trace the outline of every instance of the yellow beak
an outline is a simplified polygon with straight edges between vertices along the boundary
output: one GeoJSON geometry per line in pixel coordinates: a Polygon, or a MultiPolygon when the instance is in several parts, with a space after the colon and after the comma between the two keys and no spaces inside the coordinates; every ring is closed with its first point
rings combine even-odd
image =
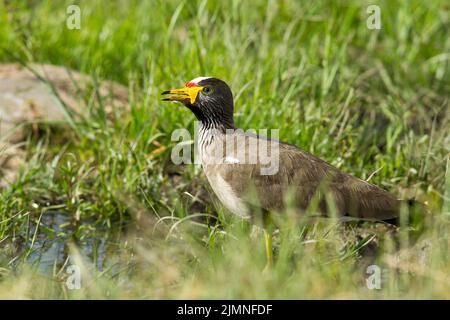
{"type": "Polygon", "coordinates": [[[169,94],[172,95],[168,97],[163,99],[165,101],[182,101],[189,100],[191,104],[194,104],[196,100],[198,93],[205,87],[199,86],[195,86],[191,87],[186,87],[179,89],[174,89],[165,91],[160,94],[165,95],[169,94]]]}

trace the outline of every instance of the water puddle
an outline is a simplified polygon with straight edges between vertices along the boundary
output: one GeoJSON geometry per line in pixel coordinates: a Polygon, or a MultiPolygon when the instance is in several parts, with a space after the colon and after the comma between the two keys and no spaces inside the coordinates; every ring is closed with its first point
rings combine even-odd
{"type": "Polygon", "coordinates": [[[71,254],[71,245],[76,247],[79,254],[83,261],[101,272],[106,269],[114,271],[120,269],[120,263],[118,256],[131,249],[125,247],[124,243],[121,239],[122,235],[120,230],[111,231],[111,228],[94,227],[94,223],[84,222],[77,228],[74,227],[70,218],[69,214],[62,212],[50,211],[45,213],[41,216],[39,226],[36,231],[36,224],[24,227],[16,241],[13,241],[14,253],[14,258],[10,261],[10,265],[13,269],[23,263],[38,269],[41,272],[45,274],[51,274],[63,267],[74,263],[74,258],[71,254]]]}

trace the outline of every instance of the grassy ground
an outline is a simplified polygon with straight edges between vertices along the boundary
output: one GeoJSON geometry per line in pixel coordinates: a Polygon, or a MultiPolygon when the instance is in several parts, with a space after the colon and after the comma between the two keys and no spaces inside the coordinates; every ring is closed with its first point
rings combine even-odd
{"type": "Polygon", "coordinates": [[[39,135],[30,135],[24,148],[28,157],[17,182],[0,192],[0,298],[433,298],[450,298],[450,184],[449,153],[450,149],[449,74],[450,43],[449,6],[447,1],[341,1],[142,1],[81,1],[81,30],[69,30],[65,27],[66,7],[74,1],[0,2],[0,62],[14,62],[11,53],[27,62],[50,63],[69,67],[99,78],[117,81],[129,87],[130,110],[115,108],[113,117],[105,118],[103,101],[94,101],[84,117],[74,117],[70,128],[42,126],[39,135]],[[405,227],[394,231],[381,224],[352,225],[328,221],[312,224],[287,220],[274,240],[276,261],[273,270],[262,272],[265,264],[263,237],[246,222],[230,216],[216,202],[199,167],[192,165],[181,167],[170,164],[171,132],[178,127],[193,130],[194,117],[187,110],[160,102],[159,93],[200,75],[213,75],[230,83],[236,97],[236,125],[242,128],[280,128],[280,138],[315,153],[343,170],[365,179],[378,170],[370,180],[403,198],[414,197],[429,205],[423,233],[413,239],[405,227]],[[369,290],[366,285],[366,265],[377,264],[383,273],[381,290],[369,290]],[[368,4],[381,6],[382,30],[369,30],[366,26],[368,4]],[[66,285],[68,264],[81,267],[81,290],[69,290],[66,285]]]}

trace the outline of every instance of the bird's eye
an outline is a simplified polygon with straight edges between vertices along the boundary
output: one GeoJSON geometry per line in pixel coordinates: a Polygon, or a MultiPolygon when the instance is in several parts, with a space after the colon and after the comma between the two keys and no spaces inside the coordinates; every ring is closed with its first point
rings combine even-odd
{"type": "Polygon", "coordinates": [[[213,91],[213,89],[211,87],[207,86],[202,89],[202,93],[206,94],[207,95],[211,94],[213,91]]]}

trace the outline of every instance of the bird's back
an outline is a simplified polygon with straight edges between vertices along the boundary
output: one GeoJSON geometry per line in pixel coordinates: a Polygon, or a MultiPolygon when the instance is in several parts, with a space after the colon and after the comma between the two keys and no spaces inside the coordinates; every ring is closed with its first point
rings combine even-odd
{"type": "MultiPolygon", "coordinates": [[[[324,215],[329,214],[331,207],[337,216],[347,216],[377,220],[384,220],[398,217],[400,202],[394,196],[382,189],[363,180],[342,172],[327,162],[293,145],[253,135],[238,133],[233,133],[235,145],[231,148],[228,139],[227,147],[223,147],[224,152],[223,161],[204,164],[204,170],[215,192],[224,205],[236,214],[247,215],[243,206],[257,205],[266,210],[279,210],[283,208],[288,197],[298,208],[305,209],[316,199],[318,206],[318,211],[324,215]],[[262,160],[271,158],[272,155],[278,169],[269,174],[263,170],[272,165],[262,160]]],[[[220,142],[216,141],[216,148],[220,148],[220,142]]]]}

